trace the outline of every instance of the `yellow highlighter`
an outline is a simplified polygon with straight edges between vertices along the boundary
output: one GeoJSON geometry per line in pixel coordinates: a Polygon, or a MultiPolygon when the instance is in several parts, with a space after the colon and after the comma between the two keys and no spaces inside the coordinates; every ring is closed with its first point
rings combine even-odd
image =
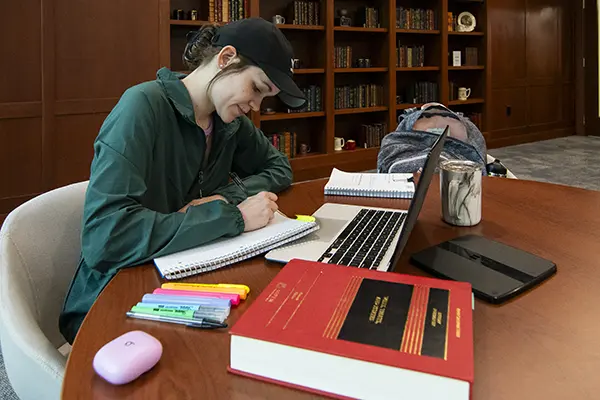
{"type": "Polygon", "coordinates": [[[187,283],[164,283],[161,285],[161,289],[183,290],[190,291],[207,292],[224,293],[228,293],[239,294],[241,299],[245,300],[250,290],[248,286],[244,285],[234,284],[209,284],[187,283]]]}

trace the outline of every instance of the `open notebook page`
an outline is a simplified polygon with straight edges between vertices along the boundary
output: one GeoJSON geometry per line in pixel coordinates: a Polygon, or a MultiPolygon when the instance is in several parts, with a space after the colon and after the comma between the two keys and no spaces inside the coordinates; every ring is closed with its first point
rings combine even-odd
{"type": "Polygon", "coordinates": [[[165,256],[154,259],[155,264],[163,276],[167,269],[173,268],[179,266],[183,267],[187,264],[200,264],[206,262],[240,253],[251,248],[256,248],[257,245],[268,240],[278,239],[282,240],[287,237],[300,232],[313,226],[314,224],[288,218],[279,212],[276,212],[274,217],[264,228],[249,232],[245,232],[235,237],[221,238],[204,245],[165,256]]]}

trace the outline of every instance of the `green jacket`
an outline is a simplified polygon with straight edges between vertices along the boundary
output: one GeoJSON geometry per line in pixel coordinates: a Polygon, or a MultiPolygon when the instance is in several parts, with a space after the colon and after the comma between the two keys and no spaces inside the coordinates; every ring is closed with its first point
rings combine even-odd
{"type": "Polygon", "coordinates": [[[237,235],[244,231],[243,218],[236,205],[247,197],[242,190],[229,181],[229,171],[236,172],[244,182],[250,196],[262,191],[280,192],[292,183],[292,172],[288,159],[270,144],[265,136],[245,115],[226,125],[215,113],[212,145],[206,166],[203,170],[206,142],[203,130],[196,125],[191,101],[188,91],[179,79],[184,76],[163,68],[157,72],[157,80],[143,83],[128,89],[105,120],[94,143],[94,155],[85,201],[81,242],[82,250],[80,264],[70,287],[59,321],[59,329],[71,344],[83,320],[98,295],[121,268],[150,262],[156,257],[198,246],[220,237],[237,235]],[[184,213],[176,212],[192,200],[215,194],[223,195],[229,202],[217,201],[191,207],[184,213]]]}

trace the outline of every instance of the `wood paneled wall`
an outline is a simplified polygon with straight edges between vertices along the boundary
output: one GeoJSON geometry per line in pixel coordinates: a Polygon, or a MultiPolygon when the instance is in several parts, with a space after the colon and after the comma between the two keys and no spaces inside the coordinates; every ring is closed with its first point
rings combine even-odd
{"type": "Polygon", "coordinates": [[[489,115],[488,144],[491,148],[573,134],[575,123],[575,63],[574,22],[576,2],[569,0],[488,0],[488,16],[490,20],[491,62],[490,68],[491,88],[489,115]]]}
{"type": "MultiPolygon", "coordinates": [[[[161,65],[159,58],[160,5],[165,5],[165,0],[80,0],[75,2],[64,0],[20,0],[0,2],[0,166],[0,217],[31,197],[52,188],[87,179],[93,154],[92,143],[104,119],[125,89],[133,84],[154,78],[156,71],[161,65]]],[[[567,0],[487,0],[490,31],[491,64],[488,73],[491,80],[488,145],[494,147],[573,133],[575,87],[573,61],[574,2],[567,0]]]]}
{"type": "Polygon", "coordinates": [[[44,191],[67,184],[88,179],[90,162],[93,156],[92,143],[103,121],[126,88],[139,82],[154,79],[159,64],[159,0],[109,0],[103,1],[81,0],[76,2],[64,0],[21,0],[0,2],[0,151],[0,215],[5,214],[22,202],[44,191]]]}

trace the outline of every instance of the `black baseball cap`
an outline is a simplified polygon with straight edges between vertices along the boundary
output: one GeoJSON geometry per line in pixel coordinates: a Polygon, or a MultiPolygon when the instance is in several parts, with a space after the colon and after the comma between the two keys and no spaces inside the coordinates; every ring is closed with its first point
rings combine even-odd
{"type": "Polygon", "coordinates": [[[236,48],[237,52],[246,58],[252,63],[262,69],[280,91],[278,96],[289,108],[300,108],[305,104],[306,99],[303,93],[294,82],[292,66],[293,52],[291,45],[285,36],[273,23],[257,17],[253,17],[231,22],[219,27],[212,41],[213,45],[224,46],[230,45],[236,48]]]}

